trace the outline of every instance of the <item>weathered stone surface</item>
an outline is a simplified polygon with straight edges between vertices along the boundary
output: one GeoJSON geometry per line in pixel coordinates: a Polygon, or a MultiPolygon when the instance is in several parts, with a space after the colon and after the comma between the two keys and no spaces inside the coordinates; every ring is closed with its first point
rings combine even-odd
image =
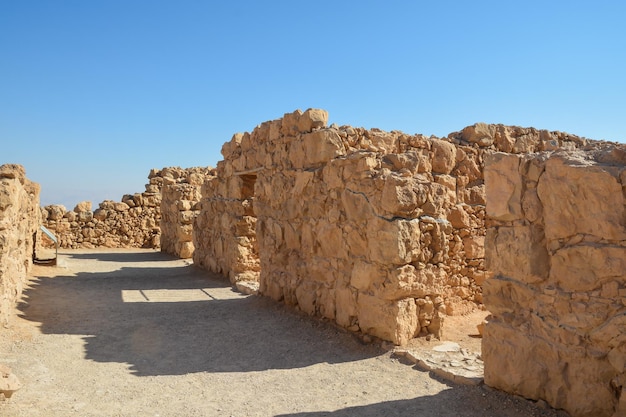
{"type": "Polygon", "coordinates": [[[485,363],[485,384],[536,400],[541,399],[556,408],[563,408],[573,416],[626,416],[626,408],[620,396],[626,379],[626,290],[626,259],[624,201],[626,162],[622,157],[626,149],[623,145],[599,143],[582,151],[557,151],[544,154],[520,156],[493,156],[486,164],[488,229],[486,245],[486,263],[491,275],[483,284],[483,300],[492,316],[484,327],[482,356],[485,363]],[[499,196],[508,203],[491,205],[492,199],[499,196]],[[517,196],[523,196],[520,211],[517,196]]]}
{"type": "MultiPolygon", "coordinates": [[[[153,169],[149,175],[149,182],[146,186],[146,192],[124,195],[119,202],[107,200],[100,203],[98,208],[92,212],[91,201],[80,202],[72,211],[66,211],[65,207],[57,205],[46,206],[42,210],[43,224],[57,235],[61,248],[128,247],[144,247],[157,248],[161,247],[161,220],[162,188],[179,186],[197,190],[197,184],[207,171],[207,168],[194,168],[182,169],[178,167],[166,167],[161,170],[153,169]]],[[[184,253],[186,258],[192,250],[187,242],[191,242],[192,225],[194,214],[189,214],[187,219],[179,219],[179,209],[170,206],[168,199],[167,207],[169,216],[169,210],[176,210],[176,218],[168,217],[165,222],[167,235],[166,239],[167,245],[166,251],[178,255],[184,253]],[[170,247],[171,239],[180,239],[170,247]],[[181,223],[185,222],[190,226],[185,229],[181,223]]],[[[182,199],[189,198],[189,204],[199,199],[199,190],[192,196],[185,194],[174,196],[182,199]]],[[[46,241],[49,247],[53,242],[46,241]]]]}
{"type": "Polygon", "coordinates": [[[489,202],[486,206],[487,215],[494,219],[505,221],[520,219],[522,215],[521,199],[522,197],[522,185],[519,173],[520,165],[520,160],[517,156],[501,153],[496,153],[487,156],[487,165],[491,168],[485,172],[485,180],[487,192],[486,200],[489,202]]]}
{"type": "Polygon", "coordinates": [[[22,385],[18,378],[12,371],[8,366],[0,364],[0,393],[6,398],[11,398],[14,392],[20,389],[22,385]]]}
{"type": "MultiPolygon", "coordinates": [[[[295,306],[308,313],[329,318],[352,330],[367,332],[395,341],[404,341],[419,334],[441,335],[444,314],[462,314],[478,307],[482,300],[482,284],[488,277],[483,256],[495,240],[503,249],[517,243],[529,258],[539,255],[519,242],[510,242],[505,231],[500,238],[485,238],[485,179],[482,168],[488,155],[497,151],[522,153],[544,148],[548,141],[553,148],[573,147],[575,136],[497,125],[477,125],[443,139],[346,126],[326,126],[327,113],[315,110],[285,114],[281,119],[262,123],[250,133],[237,134],[222,149],[225,159],[217,163],[216,176],[202,186],[201,210],[194,222],[194,264],[229,277],[231,282],[258,281],[259,293],[295,306]]],[[[515,216],[520,219],[528,210],[538,218],[543,207],[536,191],[526,194],[519,178],[520,172],[531,171],[537,181],[541,171],[528,162],[501,153],[501,169],[512,182],[500,207],[498,195],[493,209],[509,219],[509,207],[516,207],[515,216]],[[511,170],[508,162],[514,160],[518,166],[511,170]]],[[[548,277],[544,258],[539,262],[518,263],[540,280],[548,277]]],[[[545,239],[540,223],[528,232],[537,241],[545,239]]],[[[499,173],[490,180],[499,182],[499,173]]]]}
{"type": "Polygon", "coordinates": [[[193,223],[200,211],[201,189],[204,180],[214,177],[215,170],[210,168],[190,168],[186,169],[174,168],[167,168],[169,182],[163,186],[161,191],[160,222],[161,237],[160,242],[161,251],[172,254],[181,258],[192,258],[194,250],[193,237],[193,223]]]}
{"type": "Polygon", "coordinates": [[[399,345],[405,345],[418,331],[417,308],[413,298],[409,298],[397,301],[390,301],[382,300],[376,297],[365,294],[360,294],[358,298],[358,308],[359,326],[364,332],[393,342],[399,345]]]}
{"type": "Polygon", "coordinates": [[[541,177],[537,189],[538,195],[544,207],[547,240],[568,238],[578,234],[592,235],[602,239],[621,240],[626,239],[625,227],[626,221],[625,201],[618,173],[613,167],[594,164],[576,154],[560,153],[549,159],[546,163],[545,171],[541,177]]]}
{"type": "Polygon", "coordinates": [[[0,165],[0,325],[7,325],[10,317],[14,312],[15,303],[20,299],[27,274],[32,265],[33,256],[40,244],[41,238],[39,227],[41,216],[41,211],[39,207],[39,185],[27,179],[24,168],[20,165],[12,164],[0,165]]]}

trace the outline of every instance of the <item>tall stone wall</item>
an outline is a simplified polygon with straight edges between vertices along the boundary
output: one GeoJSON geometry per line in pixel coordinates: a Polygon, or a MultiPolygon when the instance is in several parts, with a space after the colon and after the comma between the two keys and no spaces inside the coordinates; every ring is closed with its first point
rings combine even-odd
{"type": "Polygon", "coordinates": [[[148,176],[149,182],[145,187],[145,192],[131,195],[124,195],[120,202],[109,200],[102,201],[96,210],[92,211],[91,202],[86,201],[78,204],[73,210],[69,211],[62,205],[51,205],[43,207],[41,211],[44,225],[58,237],[60,248],[86,248],[105,247],[116,248],[133,247],[160,248],[161,232],[160,226],[161,214],[161,190],[164,183],[169,180],[164,175],[172,176],[176,169],[165,168],[162,170],[152,169],[148,176]]]}
{"type": "Polygon", "coordinates": [[[250,133],[237,134],[221,148],[224,159],[217,164],[217,177],[204,184],[200,215],[196,219],[194,263],[230,277],[233,283],[258,280],[261,294],[295,305],[307,312],[332,319],[343,326],[402,344],[417,335],[431,333],[440,335],[445,314],[458,314],[471,310],[482,303],[481,285],[484,280],[485,200],[483,169],[485,155],[496,150],[519,153],[561,148],[572,149],[585,144],[585,139],[563,133],[496,125],[477,124],[442,138],[333,125],[327,128],[327,112],[310,109],[287,114],[281,119],[263,123],[250,133]]]}
{"type": "Polygon", "coordinates": [[[0,324],[6,325],[13,310],[15,304],[21,295],[26,276],[32,265],[35,241],[40,223],[39,200],[40,189],[38,184],[32,182],[26,178],[24,169],[21,165],[5,164],[0,167],[0,324]]]}
{"type": "Polygon", "coordinates": [[[257,292],[259,278],[260,264],[256,233],[256,217],[253,209],[255,173],[246,175],[224,175],[224,164],[217,164],[217,176],[206,181],[201,188],[200,212],[196,217],[193,229],[193,239],[195,250],[193,257],[194,264],[213,272],[227,276],[233,284],[241,289],[250,288],[250,292],[257,292]]]}
{"type": "Polygon", "coordinates": [[[488,231],[486,244],[488,268],[494,275],[484,282],[484,302],[492,316],[484,330],[482,354],[485,365],[485,384],[529,398],[546,400],[553,407],[566,409],[572,416],[626,416],[626,145],[600,144],[582,151],[545,153],[519,156],[497,153],[489,157],[486,166],[488,231]]]}
{"type": "Polygon", "coordinates": [[[163,181],[160,224],[161,232],[161,251],[172,254],[181,258],[191,258],[194,251],[193,238],[193,223],[199,212],[200,207],[199,202],[201,198],[201,187],[205,180],[214,176],[214,170],[210,168],[167,168],[162,171],[163,181]]]}

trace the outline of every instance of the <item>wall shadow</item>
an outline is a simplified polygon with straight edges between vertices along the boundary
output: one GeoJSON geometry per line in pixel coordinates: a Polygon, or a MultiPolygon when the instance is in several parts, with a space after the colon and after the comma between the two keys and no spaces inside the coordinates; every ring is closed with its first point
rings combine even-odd
{"type": "Polygon", "coordinates": [[[104,252],[100,251],[75,253],[73,252],[62,252],[60,253],[70,259],[92,260],[114,262],[142,262],[161,261],[174,260],[179,259],[168,253],[152,250],[141,250],[143,251],[115,252],[104,252]]]}
{"type": "MultiPolygon", "coordinates": [[[[99,362],[128,363],[132,372],[138,376],[161,375],[179,375],[197,372],[244,372],[304,367],[323,362],[334,363],[354,361],[383,354],[377,347],[362,345],[351,335],[318,320],[298,314],[292,309],[264,297],[247,296],[234,292],[227,280],[192,266],[159,267],[156,261],[154,267],[126,267],[110,272],[79,272],[70,276],[38,277],[32,281],[19,308],[24,319],[40,323],[42,333],[81,335],[85,342],[85,358],[99,362]],[[123,299],[123,294],[146,294],[149,299],[155,294],[166,298],[180,293],[207,294],[204,300],[156,302],[129,302],[123,299]]],[[[107,261],[127,262],[128,254],[121,253],[89,254],[107,261]]],[[[165,255],[163,259],[170,261],[172,257],[165,255]]]]}
{"type": "Polygon", "coordinates": [[[489,416],[510,417],[570,417],[565,411],[546,408],[540,409],[532,402],[506,394],[502,392],[481,387],[455,386],[454,389],[444,390],[434,395],[425,395],[413,399],[389,401],[360,406],[349,407],[334,411],[319,411],[284,414],[276,415],[275,417],[375,417],[404,417],[408,416],[417,417],[480,417],[489,416]]]}

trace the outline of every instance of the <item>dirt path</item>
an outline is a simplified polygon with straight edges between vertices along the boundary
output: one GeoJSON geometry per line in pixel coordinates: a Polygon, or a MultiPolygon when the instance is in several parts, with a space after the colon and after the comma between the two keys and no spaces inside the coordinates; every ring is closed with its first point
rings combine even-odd
{"type": "Polygon", "coordinates": [[[483,387],[457,386],[437,380],[394,357],[376,344],[364,345],[358,338],[327,323],[307,317],[263,297],[247,296],[234,292],[223,278],[210,275],[183,261],[149,250],[63,251],[59,267],[35,267],[34,276],[19,308],[22,316],[0,333],[0,362],[9,365],[25,386],[10,399],[0,402],[0,416],[262,416],[316,417],[321,416],[528,416],[557,417],[565,414],[483,387]]]}

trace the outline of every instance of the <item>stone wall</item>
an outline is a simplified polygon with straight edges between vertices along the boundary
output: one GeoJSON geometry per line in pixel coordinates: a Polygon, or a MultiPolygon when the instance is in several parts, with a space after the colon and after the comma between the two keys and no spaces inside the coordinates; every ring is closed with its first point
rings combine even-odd
{"type": "Polygon", "coordinates": [[[213,272],[227,276],[233,284],[245,293],[255,293],[258,287],[260,264],[256,234],[256,219],[253,208],[254,188],[257,173],[224,176],[224,164],[219,164],[216,172],[217,176],[206,181],[201,188],[200,212],[195,219],[193,230],[193,239],[195,250],[193,257],[194,264],[213,272]]]}
{"type": "Polygon", "coordinates": [[[120,202],[109,200],[102,201],[96,210],[92,211],[91,201],[81,202],[71,211],[67,211],[63,205],[51,205],[43,207],[41,211],[44,225],[58,237],[60,248],[84,248],[107,247],[114,248],[133,247],[160,248],[161,192],[164,182],[168,181],[163,175],[171,175],[172,169],[165,168],[162,170],[152,169],[148,177],[149,182],[145,187],[145,192],[131,195],[124,195],[120,202]]]}
{"type": "Polygon", "coordinates": [[[560,148],[573,149],[586,143],[585,139],[563,133],[496,125],[476,124],[443,138],[334,125],[327,128],[327,112],[310,109],[287,114],[281,119],[263,123],[250,133],[237,134],[221,148],[224,159],[217,164],[217,177],[204,183],[201,211],[196,220],[194,260],[196,264],[229,277],[232,283],[258,282],[262,294],[293,305],[309,313],[326,317],[350,329],[367,333],[401,344],[420,334],[440,335],[445,314],[462,314],[482,304],[481,284],[484,280],[485,200],[483,169],[485,155],[496,150],[514,153],[522,153],[560,148]]]}
{"type": "Polygon", "coordinates": [[[163,180],[160,223],[161,231],[161,251],[172,254],[180,258],[191,258],[194,251],[193,236],[193,223],[199,212],[200,207],[199,202],[201,198],[201,187],[206,178],[211,178],[215,171],[210,168],[190,168],[186,169],[176,168],[167,168],[162,171],[163,180]]]}
{"type": "Polygon", "coordinates": [[[484,330],[482,354],[485,365],[485,384],[532,399],[543,399],[556,408],[563,408],[573,416],[626,416],[626,145],[597,144],[585,151],[545,153],[519,156],[496,153],[488,158],[486,170],[488,230],[486,243],[488,268],[494,274],[484,282],[484,303],[492,315],[484,330]]]}
{"type": "Polygon", "coordinates": [[[21,165],[10,164],[0,165],[0,325],[6,325],[13,312],[14,305],[20,298],[27,274],[32,266],[35,241],[40,223],[39,200],[40,189],[38,184],[32,182],[26,178],[24,169],[21,165]]]}

